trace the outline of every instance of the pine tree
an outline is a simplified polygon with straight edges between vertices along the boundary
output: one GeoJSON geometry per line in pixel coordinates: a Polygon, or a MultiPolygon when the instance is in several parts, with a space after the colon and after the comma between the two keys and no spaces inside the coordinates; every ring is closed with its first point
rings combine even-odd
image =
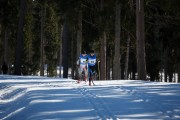
{"type": "Polygon", "coordinates": [[[21,69],[22,61],[22,57],[23,41],[23,33],[24,23],[25,15],[26,7],[25,0],[21,0],[20,3],[20,13],[19,20],[18,33],[16,47],[15,65],[15,69],[14,74],[17,75],[21,75],[21,69]]]}
{"type": "Polygon", "coordinates": [[[144,28],[144,0],[136,0],[136,49],[137,61],[137,65],[138,79],[141,80],[146,80],[146,66],[145,51],[145,43],[144,28]]]}

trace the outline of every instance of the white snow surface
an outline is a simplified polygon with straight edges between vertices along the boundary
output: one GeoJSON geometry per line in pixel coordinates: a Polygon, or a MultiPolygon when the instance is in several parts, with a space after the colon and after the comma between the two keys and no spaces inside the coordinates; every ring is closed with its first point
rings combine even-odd
{"type": "Polygon", "coordinates": [[[114,80],[94,81],[95,85],[93,86],[89,86],[87,81],[87,83],[83,81],[79,83],[72,79],[54,78],[43,77],[35,76],[22,76],[0,75],[0,120],[180,120],[180,84],[176,83],[172,83],[152,82],[137,80],[114,80]]]}

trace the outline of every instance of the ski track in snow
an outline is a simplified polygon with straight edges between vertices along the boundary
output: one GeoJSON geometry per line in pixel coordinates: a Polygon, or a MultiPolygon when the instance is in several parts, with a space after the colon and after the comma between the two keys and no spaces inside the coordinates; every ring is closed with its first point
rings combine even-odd
{"type": "Polygon", "coordinates": [[[165,116],[164,120],[174,120],[178,119],[176,117],[176,111],[172,110],[170,110],[169,106],[163,105],[162,104],[160,100],[159,102],[156,98],[156,100],[152,99],[149,99],[149,95],[148,97],[147,95],[144,91],[143,93],[143,89],[139,87],[140,88],[134,88],[133,90],[133,87],[131,87],[120,85],[122,86],[115,86],[114,85],[115,89],[119,89],[120,91],[124,91],[123,92],[128,94],[134,96],[134,99],[141,102],[145,104],[149,107],[154,108],[152,109],[157,110],[161,113],[159,114],[163,114],[164,118],[165,116]]]}
{"type": "Polygon", "coordinates": [[[79,87],[75,89],[79,92],[77,93],[80,93],[83,97],[83,98],[87,100],[93,107],[97,114],[100,118],[98,119],[106,120],[104,119],[109,120],[117,120],[119,119],[115,117],[108,106],[105,104],[105,102],[94,93],[89,90],[88,88],[83,87],[79,87]]]}
{"type": "MultiPolygon", "coordinates": [[[[179,86],[180,85],[174,86],[171,87],[172,91],[168,93],[168,92],[165,91],[165,85],[163,90],[160,90],[162,86],[149,83],[148,82],[146,86],[140,86],[142,85],[138,84],[135,86],[133,82],[129,84],[125,82],[120,83],[116,84],[106,84],[105,86],[101,82],[97,82],[98,84],[94,81],[96,85],[94,86],[88,86],[88,82],[86,83],[82,81],[81,83],[77,84],[75,80],[65,80],[59,81],[59,79],[44,80],[43,78],[35,80],[30,80],[32,79],[31,77],[29,81],[27,80],[23,81],[23,77],[21,82],[21,79],[14,82],[10,78],[9,82],[8,80],[3,81],[0,85],[0,119],[2,120],[6,120],[12,116],[17,114],[19,111],[23,111],[26,107],[26,106],[30,104],[32,99],[28,98],[28,93],[31,92],[38,90],[47,89],[54,89],[62,87],[67,87],[72,89],[73,90],[82,97],[86,103],[94,109],[96,115],[98,120],[118,120],[123,119],[122,115],[116,111],[113,111],[112,106],[107,105],[108,101],[102,98],[108,95],[108,94],[103,95],[102,92],[96,93],[96,90],[103,87],[103,86],[107,88],[106,90],[110,90],[115,91],[117,95],[123,95],[136,102],[137,102],[142,105],[143,104],[151,110],[158,114],[161,117],[156,117],[156,119],[165,120],[176,120],[180,119],[180,111],[179,107],[174,105],[174,106],[165,103],[163,98],[159,99],[156,99],[156,94],[169,94],[176,88],[179,92],[180,94],[179,86]],[[160,93],[156,92],[159,86],[160,93]],[[161,93],[162,91],[165,93],[161,93]]],[[[178,99],[177,98],[176,103],[180,102],[180,100],[178,99]]],[[[130,114],[133,113],[132,109],[131,111],[130,109],[130,114]]],[[[129,117],[124,117],[124,119],[128,118],[129,117]]],[[[175,96],[179,98],[177,95],[175,96]]]]}

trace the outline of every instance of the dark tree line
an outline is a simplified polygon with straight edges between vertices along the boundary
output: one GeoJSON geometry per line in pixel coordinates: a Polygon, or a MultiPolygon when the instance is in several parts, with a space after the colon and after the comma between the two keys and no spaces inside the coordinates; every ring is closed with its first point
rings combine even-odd
{"type": "Polygon", "coordinates": [[[0,62],[8,64],[9,69],[8,73],[18,75],[40,75],[57,76],[57,66],[63,66],[63,77],[68,78],[68,69],[71,68],[71,73],[73,78],[75,77],[76,61],[82,49],[83,50],[90,51],[90,49],[94,49],[100,61],[99,66],[101,72],[99,78],[103,80],[110,79],[133,79],[157,81],[162,81],[171,82],[176,81],[180,82],[180,47],[179,38],[180,40],[180,4],[179,0],[175,0],[171,1],[167,0],[162,1],[140,0],[89,0],[42,0],[0,0],[0,62]]]}

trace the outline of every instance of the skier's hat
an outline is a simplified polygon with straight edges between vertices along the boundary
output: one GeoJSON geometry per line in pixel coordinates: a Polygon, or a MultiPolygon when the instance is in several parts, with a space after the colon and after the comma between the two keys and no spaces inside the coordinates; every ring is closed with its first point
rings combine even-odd
{"type": "Polygon", "coordinates": [[[90,50],[90,53],[94,53],[94,50],[90,50]]]}

